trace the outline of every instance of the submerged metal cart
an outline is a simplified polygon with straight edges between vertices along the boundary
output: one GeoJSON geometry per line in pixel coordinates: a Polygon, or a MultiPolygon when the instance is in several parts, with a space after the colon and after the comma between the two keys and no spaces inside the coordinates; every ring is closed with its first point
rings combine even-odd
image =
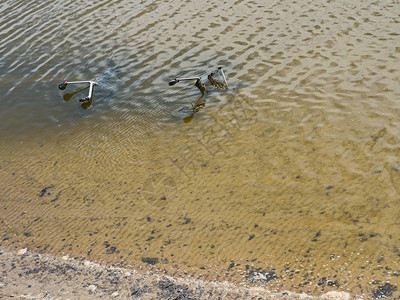
{"type": "Polygon", "coordinates": [[[89,95],[85,97],[78,100],[81,102],[90,102],[92,98],[94,90],[94,86],[97,85],[98,85],[98,83],[94,81],[66,81],[58,85],[58,88],[61,90],[65,90],[67,86],[67,85],[72,84],[85,84],[83,83],[89,84],[89,95]]]}
{"type": "Polygon", "coordinates": [[[229,87],[228,86],[225,75],[221,66],[214,71],[208,74],[203,75],[198,77],[176,78],[170,81],[168,85],[172,86],[182,81],[195,81],[195,85],[201,92],[204,97],[205,93],[209,92],[211,87],[214,87],[222,89],[226,89],[229,87]]]}
{"type": "Polygon", "coordinates": [[[197,77],[176,78],[170,81],[168,85],[172,86],[182,81],[192,81],[197,88],[201,91],[202,95],[196,100],[194,104],[192,102],[192,107],[190,115],[184,118],[185,123],[191,122],[195,115],[201,108],[205,106],[205,102],[204,98],[205,94],[209,92],[214,88],[224,89],[228,89],[228,84],[222,67],[217,68],[217,69],[210,73],[197,77]]]}

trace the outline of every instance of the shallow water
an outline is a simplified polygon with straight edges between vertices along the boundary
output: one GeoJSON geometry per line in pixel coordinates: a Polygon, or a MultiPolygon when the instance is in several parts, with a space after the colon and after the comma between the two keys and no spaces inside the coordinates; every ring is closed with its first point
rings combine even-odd
{"type": "Polygon", "coordinates": [[[368,296],[399,296],[394,287],[400,284],[400,156],[399,139],[400,129],[398,101],[400,97],[400,4],[395,1],[270,1],[203,2],[181,1],[121,1],[85,2],[41,1],[34,5],[24,1],[6,1],[0,5],[0,158],[0,213],[2,245],[12,244],[55,254],[65,253],[136,267],[165,269],[168,273],[260,285],[279,291],[286,289],[316,294],[335,289],[368,296]],[[205,106],[194,115],[190,107],[201,95],[196,88],[183,82],[169,88],[168,81],[176,77],[199,75],[210,71],[223,65],[229,86],[227,91],[217,90],[205,96],[205,106]],[[84,110],[78,100],[89,92],[73,85],[61,92],[56,86],[64,80],[84,80],[97,79],[92,105],[84,110]]]}

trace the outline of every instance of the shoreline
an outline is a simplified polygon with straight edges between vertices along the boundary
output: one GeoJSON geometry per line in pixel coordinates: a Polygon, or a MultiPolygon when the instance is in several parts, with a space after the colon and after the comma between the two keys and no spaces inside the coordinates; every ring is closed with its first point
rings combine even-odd
{"type": "Polygon", "coordinates": [[[321,296],[312,296],[305,294],[298,294],[287,291],[278,293],[274,293],[260,287],[240,287],[230,282],[211,282],[190,278],[179,278],[148,271],[144,275],[133,269],[115,267],[103,264],[94,263],[85,259],[73,258],[66,256],[60,257],[47,254],[39,254],[24,248],[10,250],[0,245],[0,264],[2,268],[2,274],[0,282],[0,297],[6,298],[37,299],[166,299],[308,299],[360,299],[343,292],[329,292],[321,296]]]}

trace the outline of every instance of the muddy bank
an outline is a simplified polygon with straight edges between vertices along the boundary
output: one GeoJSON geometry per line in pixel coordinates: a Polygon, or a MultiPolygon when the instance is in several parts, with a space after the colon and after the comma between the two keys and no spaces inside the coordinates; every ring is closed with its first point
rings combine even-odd
{"type": "Polygon", "coordinates": [[[39,254],[23,249],[16,249],[9,251],[3,248],[0,252],[1,275],[0,284],[0,298],[59,299],[110,299],[114,298],[123,299],[354,299],[343,293],[329,293],[319,297],[315,297],[287,292],[277,293],[272,293],[264,289],[258,288],[239,287],[227,282],[209,282],[187,278],[177,278],[155,273],[141,273],[134,270],[102,265],[85,260],[65,256],[61,257],[39,254]]]}

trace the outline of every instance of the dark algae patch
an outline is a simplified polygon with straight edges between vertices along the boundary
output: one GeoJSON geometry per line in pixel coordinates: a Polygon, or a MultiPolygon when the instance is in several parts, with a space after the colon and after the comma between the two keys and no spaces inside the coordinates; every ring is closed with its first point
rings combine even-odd
{"type": "Polygon", "coordinates": [[[159,287],[161,291],[157,294],[160,298],[167,299],[180,299],[184,300],[199,299],[199,298],[194,296],[194,292],[186,285],[175,284],[173,281],[166,278],[163,278],[162,280],[158,282],[158,287],[159,287]]]}
{"type": "Polygon", "coordinates": [[[159,261],[159,259],[158,258],[146,257],[142,257],[142,262],[152,265],[154,265],[158,263],[159,261]]]}
{"type": "Polygon", "coordinates": [[[378,299],[384,298],[388,298],[392,297],[393,293],[393,292],[397,291],[397,287],[388,283],[384,283],[386,284],[380,286],[375,290],[373,291],[372,296],[373,298],[378,299]]]}
{"type": "Polygon", "coordinates": [[[151,288],[150,288],[146,285],[145,285],[141,287],[137,285],[132,285],[130,288],[130,296],[135,299],[138,298],[143,298],[141,297],[145,294],[151,293],[153,292],[151,288]]]}
{"type": "Polygon", "coordinates": [[[118,252],[116,247],[114,246],[112,246],[106,250],[106,254],[114,254],[112,253],[118,252]]]}
{"type": "Polygon", "coordinates": [[[48,195],[50,195],[50,192],[47,191],[55,186],[51,185],[49,186],[47,186],[42,189],[39,195],[40,198],[47,194],[48,195]]]}
{"type": "Polygon", "coordinates": [[[313,239],[311,240],[314,242],[319,241],[317,239],[320,235],[321,237],[321,231],[318,231],[315,235],[313,239]]]}
{"type": "Polygon", "coordinates": [[[337,280],[333,281],[333,280],[328,279],[328,277],[325,277],[321,278],[318,282],[318,286],[330,286],[330,287],[334,286],[338,287],[340,286],[337,280]]]}
{"type": "Polygon", "coordinates": [[[275,271],[275,269],[267,270],[260,268],[254,268],[250,269],[247,264],[245,268],[250,270],[247,273],[247,280],[252,283],[267,283],[271,281],[275,280],[279,277],[278,276],[275,271]]]}

